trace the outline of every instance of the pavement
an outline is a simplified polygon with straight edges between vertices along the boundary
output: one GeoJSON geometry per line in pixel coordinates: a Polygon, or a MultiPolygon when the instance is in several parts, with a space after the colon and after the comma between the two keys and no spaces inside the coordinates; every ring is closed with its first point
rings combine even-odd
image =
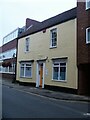
{"type": "Polygon", "coordinates": [[[36,94],[47,97],[61,100],[77,101],[79,101],[90,102],[90,97],[86,96],[78,95],[67,93],[62,92],[58,91],[53,91],[51,90],[38,88],[30,86],[25,86],[18,83],[17,82],[13,83],[12,82],[11,80],[3,79],[2,81],[2,85],[5,85],[10,87],[11,88],[19,89],[19,90],[28,92],[29,94],[29,92],[35,94],[36,94]]]}

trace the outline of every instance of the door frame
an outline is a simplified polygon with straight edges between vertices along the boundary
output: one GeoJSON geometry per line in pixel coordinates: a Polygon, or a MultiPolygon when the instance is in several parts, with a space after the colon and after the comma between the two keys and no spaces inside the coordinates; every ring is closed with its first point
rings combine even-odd
{"type": "Polygon", "coordinates": [[[38,61],[36,67],[36,87],[40,87],[40,77],[39,73],[40,69],[40,65],[43,64],[43,75],[42,84],[42,88],[44,88],[44,84],[45,76],[45,62],[41,61],[38,61]]]}

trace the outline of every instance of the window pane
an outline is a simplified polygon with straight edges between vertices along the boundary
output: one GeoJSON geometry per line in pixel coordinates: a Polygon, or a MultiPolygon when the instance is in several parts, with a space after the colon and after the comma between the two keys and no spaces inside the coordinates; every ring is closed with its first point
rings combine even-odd
{"type": "Polygon", "coordinates": [[[90,8],[90,0],[87,0],[87,8],[90,8]]]}
{"type": "Polygon", "coordinates": [[[56,38],[57,36],[56,30],[54,33],[53,31],[53,37],[56,38]]]}
{"type": "Polygon", "coordinates": [[[26,66],[31,66],[31,64],[26,64],[26,66]]]}
{"type": "Polygon", "coordinates": [[[53,67],[53,79],[54,79],[58,80],[58,74],[59,68],[57,67],[53,67]]]}
{"type": "Polygon", "coordinates": [[[24,64],[21,64],[21,67],[24,67],[24,64]]]}
{"type": "Polygon", "coordinates": [[[65,80],[66,78],[66,67],[60,67],[60,80],[65,80]]]}
{"type": "Polygon", "coordinates": [[[54,38],[54,44],[56,47],[57,43],[57,38],[54,38]]]}
{"type": "Polygon", "coordinates": [[[27,77],[31,77],[31,67],[26,67],[25,76],[27,77]]]}
{"type": "Polygon", "coordinates": [[[52,39],[52,46],[54,46],[54,39],[52,39]]]}
{"type": "Polygon", "coordinates": [[[24,67],[21,67],[20,74],[21,77],[24,76],[24,67]]]}
{"type": "Polygon", "coordinates": [[[1,65],[0,67],[0,72],[1,70],[1,65]]]}
{"type": "Polygon", "coordinates": [[[88,40],[90,43],[90,29],[88,29],[88,40]]]}
{"type": "Polygon", "coordinates": [[[29,44],[29,38],[26,38],[26,44],[29,44]]]}
{"type": "Polygon", "coordinates": [[[57,36],[56,30],[54,33],[52,30],[52,38],[56,38],[57,36]]]}
{"type": "Polygon", "coordinates": [[[8,72],[8,67],[5,67],[5,72],[8,72]]]}
{"type": "Polygon", "coordinates": [[[54,63],[54,65],[59,65],[59,63],[54,63]]]}
{"type": "Polygon", "coordinates": [[[52,39],[52,46],[56,46],[57,44],[56,38],[52,39]]]}
{"type": "Polygon", "coordinates": [[[29,47],[30,46],[26,45],[26,51],[29,51],[29,47]]]}
{"type": "Polygon", "coordinates": [[[51,46],[53,47],[57,45],[57,31],[58,30],[54,29],[52,30],[51,31],[51,46]]]}
{"type": "Polygon", "coordinates": [[[29,51],[29,38],[26,38],[26,51],[29,51]]]}
{"type": "Polygon", "coordinates": [[[13,72],[13,68],[11,67],[9,67],[9,72],[13,72]]]}
{"type": "Polygon", "coordinates": [[[66,66],[66,63],[60,63],[60,66],[66,66]]]}

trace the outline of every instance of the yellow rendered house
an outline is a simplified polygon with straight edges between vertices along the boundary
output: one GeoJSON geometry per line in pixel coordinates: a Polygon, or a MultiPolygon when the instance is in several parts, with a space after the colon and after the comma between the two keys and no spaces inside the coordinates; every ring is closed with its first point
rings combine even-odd
{"type": "Polygon", "coordinates": [[[40,87],[44,88],[46,86],[53,86],[63,88],[67,88],[72,90],[77,90],[78,86],[77,77],[77,66],[76,62],[77,58],[76,51],[77,51],[76,44],[77,46],[76,29],[77,20],[76,17],[76,8],[74,8],[58,15],[41,22],[37,23],[34,25],[29,26],[29,28],[23,33],[19,36],[18,41],[17,61],[17,69],[16,80],[20,82],[29,83],[34,83],[36,87],[40,87]]]}

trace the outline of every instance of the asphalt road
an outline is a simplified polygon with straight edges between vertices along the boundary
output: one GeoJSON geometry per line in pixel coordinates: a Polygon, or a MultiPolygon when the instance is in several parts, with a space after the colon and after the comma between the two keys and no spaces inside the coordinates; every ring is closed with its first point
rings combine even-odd
{"type": "Polygon", "coordinates": [[[88,115],[88,110],[89,104],[85,102],[62,101],[53,99],[40,96],[20,90],[6,86],[3,85],[2,94],[2,114],[3,118],[85,118],[90,117],[89,113],[88,115]]]}

